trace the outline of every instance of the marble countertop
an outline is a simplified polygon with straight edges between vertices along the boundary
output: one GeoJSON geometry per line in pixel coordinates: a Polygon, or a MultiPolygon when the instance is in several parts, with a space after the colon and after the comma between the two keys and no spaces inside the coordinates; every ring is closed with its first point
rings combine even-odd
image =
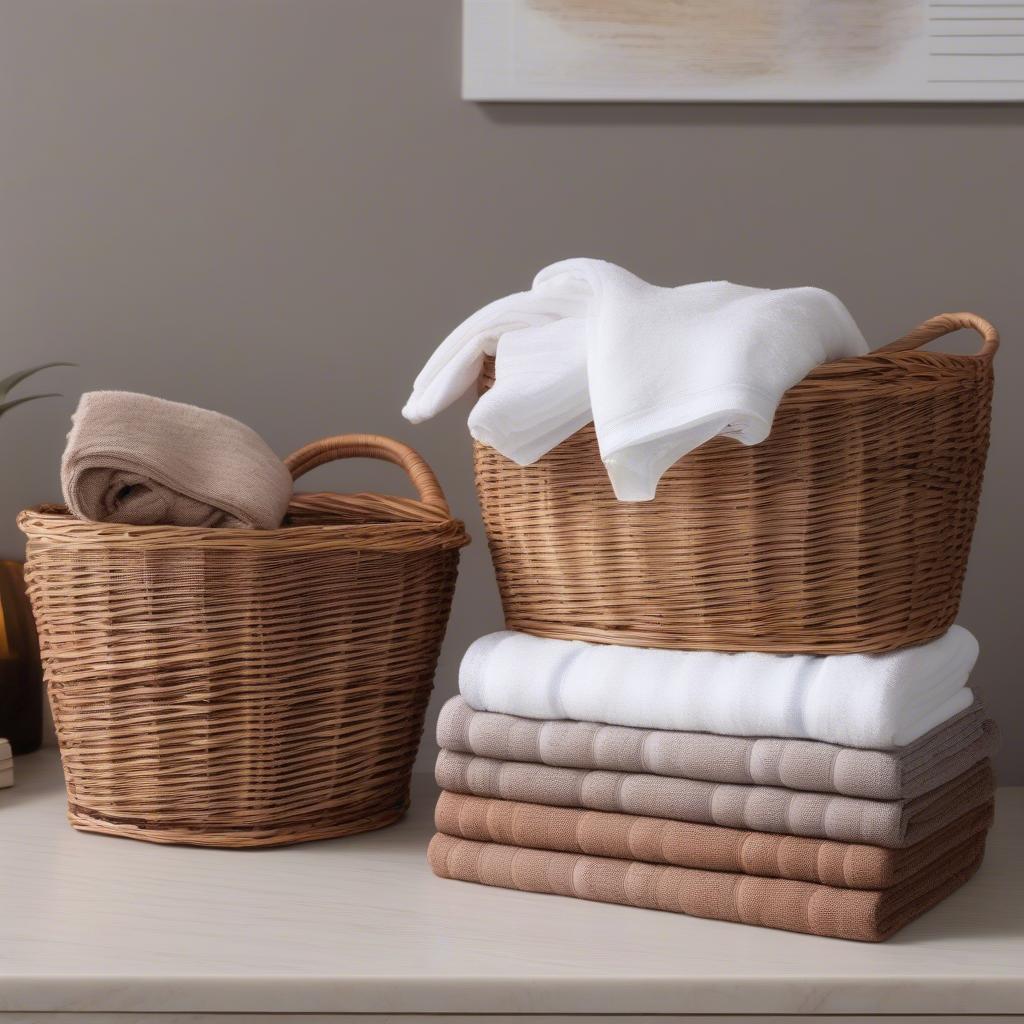
{"type": "Polygon", "coordinates": [[[288,848],[242,852],[166,847],[74,832],[65,822],[62,781],[55,752],[45,751],[16,761],[16,786],[0,795],[0,1011],[314,1013],[706,1013],[735,1014],[1024,1013],[1024,789],[1001,789],[987,862],[969,885],[884,945],[868,945],[438,880],[424,864],[434,792],[431,779],[418,779],[413,810],[402,823],[373,834],[288,848]]]}

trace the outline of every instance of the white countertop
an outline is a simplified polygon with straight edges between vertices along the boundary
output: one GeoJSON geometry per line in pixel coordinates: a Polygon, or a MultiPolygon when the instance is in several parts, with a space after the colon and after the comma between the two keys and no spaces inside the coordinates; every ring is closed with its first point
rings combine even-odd
{"type": "Polygon", "coordinates": [[[0,1011],[319,1013],[837,1013],[1024,1013],[1024,789],[1001,789],[987,861],[973,882],[885,944],[866,945],[440,880],[424,864],[434,795],[430,779],[418,779],[413,811],[401,824],[372,834],[281,849],[239,852],[167,847],[74,832],[65,822],[62,782],[55,754],[46,751],[16,761],[16,786],[0,793],[0,1011]]]}

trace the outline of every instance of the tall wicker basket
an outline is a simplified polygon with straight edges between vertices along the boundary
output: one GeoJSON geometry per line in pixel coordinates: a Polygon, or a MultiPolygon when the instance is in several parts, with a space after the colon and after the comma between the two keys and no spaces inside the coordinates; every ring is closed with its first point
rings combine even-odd
{"type": "Polygon", "coordinates": [[[401,817],[409,802],[409,781],[455,583],[459,548],[469,541],[462,524],[452,518],[434,474],[416,452],[388,438],[354,435],[320,440],[287,460],[295,478],[329,460],[365,456],[394,462],[408,472],[420,496],[418,500],[373,495],[297,494],[283,528],[271,531],[123,526],[78,521],[57,506],[22,512],[18,523],[28,538],[27,575],[67,784],[69,820],[80,829],[158,842],[230,847],[265,846],[334,837],[381,827],[401,817]]]}
{"type": "Polygon", "coordinates": [[[934,317],[903,338],[869,355],[821,366],[784,396],[768,440],[752,448],[718,438],[680,460],[662,479],[654,502],[633,504],[615,501],[591,426],[585,427],[531,467],[520,468],[487,446],[475,445],[476,482],[508,627],[543,636],[665,648],[784,652],[878,652],[927,641],[947,629],[957,613],[988,447],[996,330],[978,315],[959,313],[934,317]],[[980,352],[968,357],[919,351],[919,346],[960,328],[974,328],[984,340],[980,352]]]}

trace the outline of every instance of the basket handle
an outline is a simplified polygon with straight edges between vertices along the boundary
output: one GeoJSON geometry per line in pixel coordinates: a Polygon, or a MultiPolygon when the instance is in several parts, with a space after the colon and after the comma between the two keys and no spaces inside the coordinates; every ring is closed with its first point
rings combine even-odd
{"type": "Polygon", "coordinates": [[[999,346],[1000,339],[997,329],[984,318],[969,312],[959,312],[942,314],[931,318],[897,340],[875,351],[879,353],[891,353],[915,349],[938,338],[961,329],[973,329],[983,338],[982,347],[975,357],[992,359],[999,346]]]}
{"type": "Polygon", "coordinates": [[[422,503],[450,515],[449,507],[435,474],[423,458],[412,448],[398,441],[384,436],[365,434],[349,434],[330,437],[310,443],[287,457],[285,463],[295,480],[316,467],[335,460],[353,458],[372,458],[390,462],[402,468],[410,478],[422,503]]]}

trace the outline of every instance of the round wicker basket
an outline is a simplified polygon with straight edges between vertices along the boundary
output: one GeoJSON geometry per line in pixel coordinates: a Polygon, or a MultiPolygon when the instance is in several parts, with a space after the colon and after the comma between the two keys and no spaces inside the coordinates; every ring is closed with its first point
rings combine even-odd
{"type": "Polygon", "coordinates": [[[283,528],[269,531],[126,526],[79,521],[57,506],[22,512],[18,523],[28,538],[27,581],[40,636],[44,668],[67,783],[69,820],[80,829],[158,842],[230,847],[276,845],[345,835],[385,826],[400,817],[409,803],[409,782],[456,578],[459,548],[469,541],[462,524],[452,518],[435,476],[416,452],[390,439],[354,434],[316,442],[288,458],[294,478],[328,460],[361,456],[393,461],[410,473],[420,500],[374,495],[296,494],[283,528]]]}
{"type": "MultiPolygon", "coordinates": [[[[530,466],[521,469],[489,447],[475,444],[476,482],[508,627],[547,637],[688,650],[795,652],[880,652],[927,641],[947,630],[957,613],[986,460],[997,331],[978,315],[959,313],[934,317],[903,338],[866,356],[823,365],[788,393],[778,409],[770,437],[754,448],[718,438],[686,456],[666,473],[652,503],[622,503],[614,498],[591,424],[530,466]],[[972,357],[917,351],[919,346],[960,328],[973,328],[983,337],[982,349],[972,357]]],[[[488,365],[482,386],[494,380],[488,365]]]]}

